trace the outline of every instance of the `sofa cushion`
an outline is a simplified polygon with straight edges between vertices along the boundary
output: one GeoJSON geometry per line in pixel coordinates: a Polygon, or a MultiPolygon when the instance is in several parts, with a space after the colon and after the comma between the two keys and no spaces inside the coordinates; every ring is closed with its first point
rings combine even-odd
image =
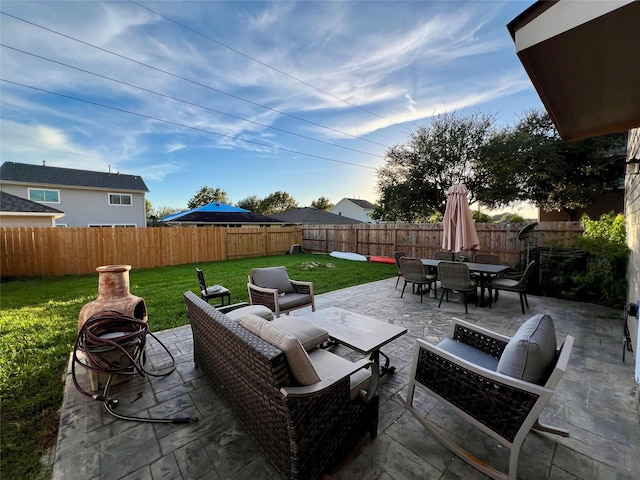
{"type": "Polygon", "coordinates": [[[273,320],[273,312],[267,307],[263,305],[249,305],[247,306],[238,308],[225,313],[227,317],[237,321],[244,315],[249,313],[257,315],[267,320],[273,320]]]}
{"type": "Polygon", "coordinates": [[[557,347],[555,329],[552,319],[547,315],[538,314],[525,322],[518,330],[508,343],[498,363],[497,371],[502,374],[521,379],[528,382],[539,384],[544,384],[555,360],[557,347]]]}
{"type": "Polygon", "coordinates": [[[282,350],[285,355],[289,370],[294,379],[301,385],[310,385],[319,382],[320,378],[313,365],[307,353],[298,339],[284,330],[260,317],[253,314],[246,314],[239,319],[239,323],[245,328],[270,343],[282,350]]]}
{"type": "MultiPolygon", "coordinates": [[[[348,360],[325,350],[321,349],[317,349],[309,353],[310,358],[313,363],[320,378],[324,380],[342,369],[347,368],[353,364],[348,360]]],[[[353,401],[357,397],[360,390],[367,390],[370,382],[371,374],[370,370],[366,369],[361,369],[350,376],[350,397],[353,401]]]]}
{"type": "Polygon", "coordinates": [[[272,323],[282,329],[294,336],[300,341],[307,352],[316,348],[321,344],[329,340],[329,335],[327,331],[308,320],[301,317],[291,316],[282,316],[273,320],[272,323]]]}
{"type": "Polygon", "coordinates": [[[295,291],[288,276],[286,269],[283,265],[279,267],[259,268],[252,269],[251,274],[254,283],[259,287],[277,289],[279,293],[291,293],[295,291]]]}

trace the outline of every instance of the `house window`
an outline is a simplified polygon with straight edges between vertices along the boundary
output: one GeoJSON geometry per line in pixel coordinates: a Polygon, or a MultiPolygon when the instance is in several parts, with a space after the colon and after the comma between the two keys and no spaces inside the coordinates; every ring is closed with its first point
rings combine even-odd
{"type": "Polygon", "coordinates": [[[121,205],[132,206],[132,195],[128,194],[119,194],[109,193],[109,205],[121,205]]]}
{"type": "Polygon", "coordinates": [[[60,203],[60,194],[59,190],[32,189],[28,189],[29,200],[36,202],[49,203],[60,203]]]}

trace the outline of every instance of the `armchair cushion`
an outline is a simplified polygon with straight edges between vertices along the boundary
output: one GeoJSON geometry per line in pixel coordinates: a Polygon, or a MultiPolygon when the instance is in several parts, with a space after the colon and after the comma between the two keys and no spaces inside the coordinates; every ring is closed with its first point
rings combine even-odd
{"type": "Polygon", "coordinates": [[[308,352],[316,348],[324,342],[329,341],[329,335],[326,330],[301,317],[291,316],[282,316],[273,320],[272,324],[286,331],[298,339],[301,343],[304,349],[308,352]]]}
{"type": "Polygon", "coordinates": [[[550,316],[538,314],[525,322],[518,330],[508,343],[498,363],[497,372],[529,382],[543,385],[556,358],[557,346],[554,324],[550,316]]]}
{"type": "Polygon", "coordinates": [[[461,358],[466,361],[490,370],[495,372],[498,364],[498,359],[495,358],[482,351],[477,349],[470,345],[450,338],[446,338],[437,345],[437,347],[449,353],[461,358]]]}
{"type": "Polygon", "coordinates": [[[321,380],[312,363],[307,353],[298,339],[286,331],[258,316],[253,314],[246,314],[239,319],[239,323],[245,328],[283,351],[291,374],[298,383],[303,386],[315,384],[321,380]]]}
{"type": "Polygon", "coordinates": [[[252,269],[251,276],[256,285],[260,287],[267,288],[277,289],[279,293],[292,293],[295,291],[289,278],[285,266],[280,267],[258,268],[252,269]]]}

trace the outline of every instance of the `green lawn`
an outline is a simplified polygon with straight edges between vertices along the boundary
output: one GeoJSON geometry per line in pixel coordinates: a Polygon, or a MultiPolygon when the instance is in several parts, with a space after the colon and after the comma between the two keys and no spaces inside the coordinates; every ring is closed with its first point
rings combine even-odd
{"type": "MultiPolygon", "coordinates": [[[[58,411],[62,402],[63,389],[62,376],[76,337],[78,315],[82,305],[97,298],[98,274],[74,277],[68,276],[6,281],[1,284],[0,343],[1,472],[4,479],[47,479],[51,472],[41,461],[41,457],[56,439],[58,424],[58,411]]],[[[292,279],[313,281],[316,294],[396,276],[396,265],[342,260],[325,255],[283,255],[130,271],[131,293],[145,299],[150,330],[157,331],[188,324],[182,294],[186,290],[198,291],[195,267],[203,268],[208,285],[220,284],[232,290],[232,302],[248,301],[246,282],[250,268],[285,265],[292,279]],[[333,264],[336,268],[328,268],[326,264],[333,264]]]]}

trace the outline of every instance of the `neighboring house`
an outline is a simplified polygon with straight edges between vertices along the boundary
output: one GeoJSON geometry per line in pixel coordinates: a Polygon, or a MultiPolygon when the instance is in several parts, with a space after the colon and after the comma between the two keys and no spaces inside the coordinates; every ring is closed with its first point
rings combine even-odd
{"type": "Polygon", "coordinates": [[[625,192],[624,189],[610,190],[601,193],[593,204],[583,207],[574,209],[570,211],[564,210],[559,210],[548,212],[539,207],[538,217],[539,221],[579,221],[585,212],[593,221],[599,219],[601,215],[613,212],[616,214],[620,213],[624,213],[624,204],[625,192]]]}
{"type": "Polygon", "coordinates": [[[54,167],[42,165],[24,164],[12,162],[4,162],[0,168],[0,190],[24,199],[64,212],[64,221],[56,221],[55,226],[82,227],[110,227],[117,226],[146,227],[145,193],[149,191],[141,176],[54,167]]]}
{"type": "Polygon", "coordinates": [[[368,201],[364,200],[349,198],[344,198],[331,208],[330,213],[343,216],[371,224],[373,221],[371,217],[375,205],[368,201]]]}
{"type": "Polygon", "coordinates": [[[363,222],[351,218],[339,215],[311,207],[304,207],[286,211],[282,213],[272,216],[286,224],[290,225],[311,224],[359,224],[363,222]]]}
{"type": "Polygon", "coordinates": [[[53,227],[56,223],[56,219],[63,217],[64,213],[54,208],[13,195],[0,190],[0,226],[9,227],[25,226],[36,227],[53,227]]]}
{"type": "Polygon", "coordinates": [[[171,226],[200,226],[245,227],[253,227],[277,225],[281,225],[282,222],[274,218],[261,215],[248,210],[218,202],[214,202],[207,205],[169,215],[161,219],[160,222],[164,222],[171,226]]]}

